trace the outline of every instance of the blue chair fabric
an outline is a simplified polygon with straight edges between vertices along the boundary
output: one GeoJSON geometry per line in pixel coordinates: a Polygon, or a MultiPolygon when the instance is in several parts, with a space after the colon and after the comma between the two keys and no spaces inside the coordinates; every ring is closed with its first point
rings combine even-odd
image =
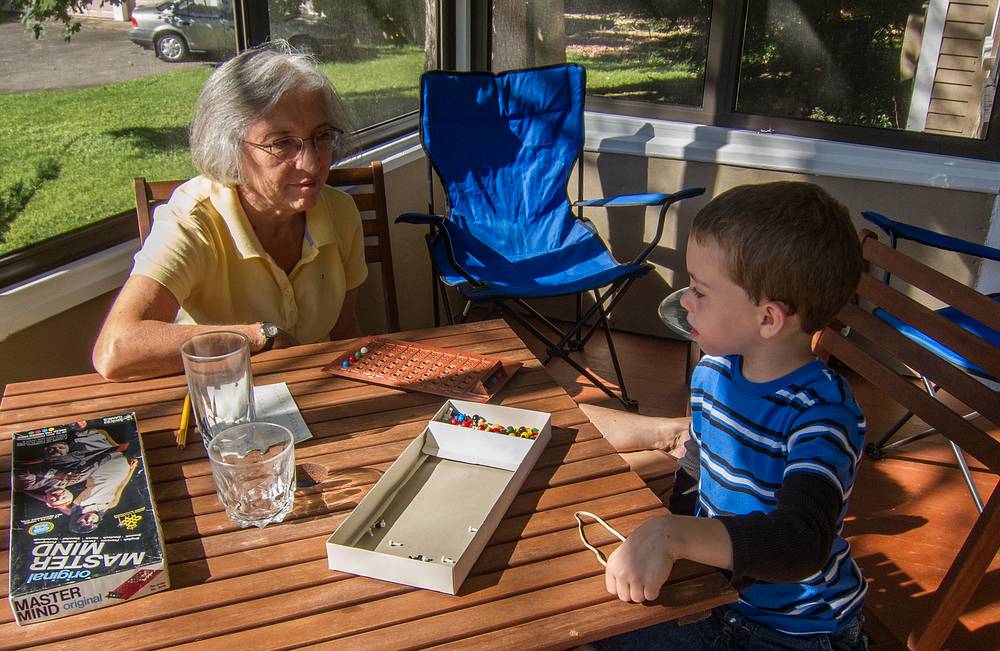
{"type": "MultiPolygon", "coordinates": [[[[436,277],[472,302],[490,302],[512,315],[508,300],[525,307],[524,299],[571,295],[608,288],[598,299],[601,320],[631,282],[653,269],[645,260],[655,242],[633,261],[619,262],[611,253],[591,223],[573,214],[573,207],[660,206],[659,240],[667,208],[678,200],[704,193],[697,187],[672,194],[646,193],[581,201],[571,206],[566,187],[584,143],[583,107],[586,90],[586,71],[581,65],[569,64],[497,73],[425,72],[421,79],[420,137],[430,164],[443,185],[448,205],[447,215],[406,212],[396,221],[431,225],[428,243],[436,277]]],[[[545,340],[551,356],[565,357],[565,343],[578,337],[583,324],[577,323],[556,342],[545,340]]]]}

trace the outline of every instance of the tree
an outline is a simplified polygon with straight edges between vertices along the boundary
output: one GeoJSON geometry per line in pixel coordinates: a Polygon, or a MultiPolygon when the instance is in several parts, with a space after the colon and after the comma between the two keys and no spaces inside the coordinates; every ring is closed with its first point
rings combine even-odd
{"type": "MultiPolygon", "coordinates": [[[[46,23],[56,23],[63,25],[63,38],[68,41],[72,35],[80,30],[81,25],[75,18],[74,14],[78,14],[93,4],[95,0],[9,0],[10,7],[19,14],[22,23],[33,31],[35,38],[39,38],[45,29],[46,23]]],[[[116,6],[120,5],[122,0],[99,0],[98,6],[111,5],[116,6]]]]}

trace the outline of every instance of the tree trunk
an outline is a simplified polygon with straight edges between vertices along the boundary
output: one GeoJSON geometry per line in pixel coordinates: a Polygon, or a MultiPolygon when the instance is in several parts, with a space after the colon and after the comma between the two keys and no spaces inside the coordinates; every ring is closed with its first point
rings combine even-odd
{"type": "Polygon", "coordinates": [[[493,2],[492,67],[493,72],[561,63],[565,62],[565,41],[564,0],[556,0],[548,2],[539,0],[524,0],[516,2],[493,2]]]}

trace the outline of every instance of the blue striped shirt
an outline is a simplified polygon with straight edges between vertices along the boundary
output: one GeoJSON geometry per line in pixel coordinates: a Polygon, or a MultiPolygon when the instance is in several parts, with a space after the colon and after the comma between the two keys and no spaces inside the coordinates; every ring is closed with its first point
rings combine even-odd
{"type": "Polygon", "coordinates": [[[823,569],[797,583],[770,583],[759,581],[742,591],[735,608],[749,618],[780,631],[792,634],[832,633],[861,606],[867,586],[850,553],[850,546],[843,537],[843,523],[864,443],[865,420],[847,384],[818,359],[775,381],[755,384],[742,377],[740,356],[704,357],[693,374],[691,399],[692,433],[700,448],[699,516],[743,515],[758,512],[767,513],[777,508],[776,494],[786,477],[798,472],[809,473],[829,481],[841,495],[841,508],[837,520],[834,541],[823,569]]]}

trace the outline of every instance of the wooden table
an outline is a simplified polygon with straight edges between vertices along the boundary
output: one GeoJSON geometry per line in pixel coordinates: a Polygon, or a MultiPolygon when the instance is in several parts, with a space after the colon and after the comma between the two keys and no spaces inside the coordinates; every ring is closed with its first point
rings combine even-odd
{"type": "MultiPolygon", "coordinates": [[[[240,530],[228,520],[216,497],[204,448],[196,437],[181,451],[172,441],[186,389],[183,376],[130,383],[108,383],[96,374],[7,385],[0,412],[0,461],[3,465],[2,523],[9,529],[10,432],[134,410],[138,415],[166,545],[172,588],[128,603],[18,628],[5,595],[0,633],[0,648],[43,646],[100,649],[151,648],[172,645],[207,645],[241,650],[314,645],[349,648],[399,649],[441,645],[486,648],[563,648],[670,619],[691,617],[736,598],[720,572],[688,562],[679,562],[656,604],[624,604],[606,593],[602,568],[578,538],[573,511],[597,512],[626,536],[648,517],[666,512],[657,498],[629,468],[502,320],[401,333],[393,337],[522,360],[526,364],[501,392],[501,403],[552,413],[552,440],[456,597],[328,570],[324,542],[439,407],[443,398],[368,385],[326,375],[319,369],[346,348],[336,342],[273,351],[254,357],[255,384],[286,381],[315,437],[297,447],[296,457],[330,467],[329,481],[296,494],[296,507],[284,522],[261,530],[240,530]]],[[[590,525],[587,534],[609,554],[615,542],[600,526],[590,525]]],[[[6,530],[2,567],[8,568],[6,530]]]]}

